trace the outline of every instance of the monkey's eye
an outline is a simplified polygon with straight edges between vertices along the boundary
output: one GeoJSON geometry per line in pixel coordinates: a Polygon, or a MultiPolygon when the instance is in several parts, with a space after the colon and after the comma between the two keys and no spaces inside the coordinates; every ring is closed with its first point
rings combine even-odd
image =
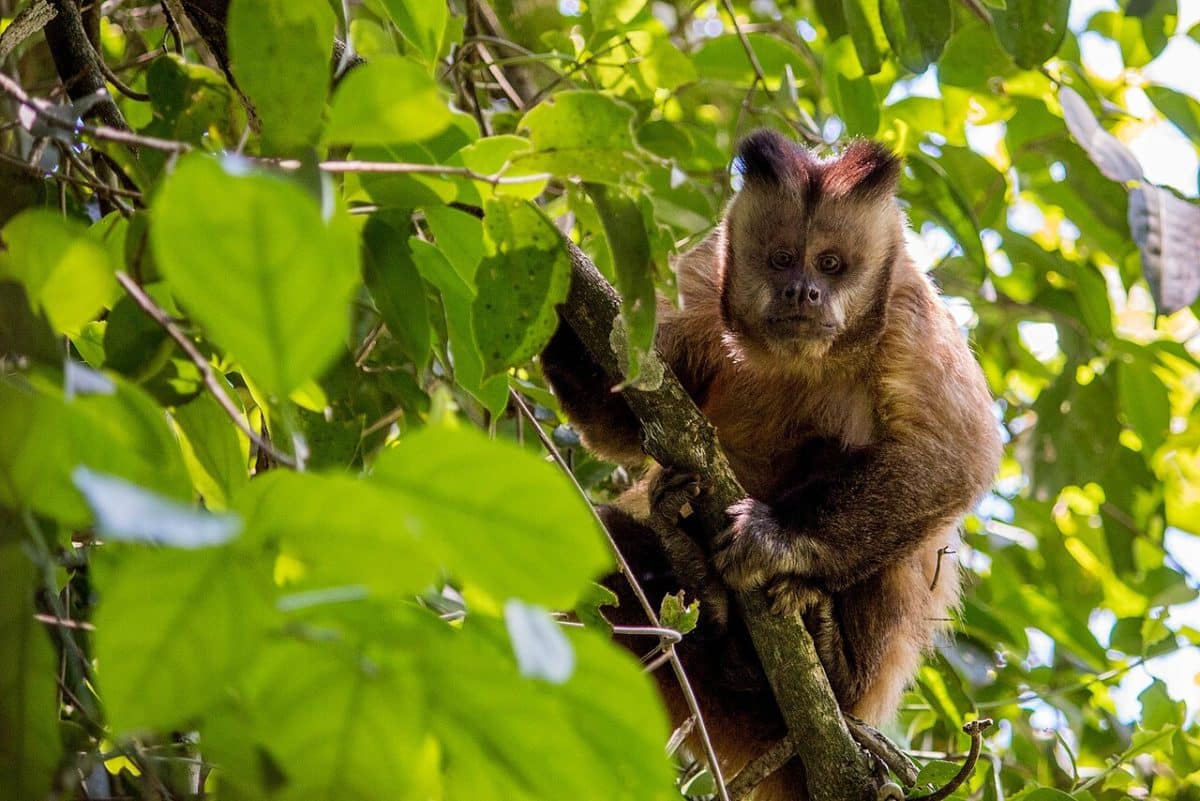
{"type": "Polygon", "coordinates": [[[843,266],[841,260],[836,254],[830,253],[825,253],[817,257],[816,263],[817,269],[822,272],[828,274],[833,274],[839,272],[843,266]]]}
{"type": "Polygon", "coordinates": [[[792,265],[794,257],[790,251],[784,250],[776,250],[770,257],[770,265],[776,269],[786,269],[792,265]]]}

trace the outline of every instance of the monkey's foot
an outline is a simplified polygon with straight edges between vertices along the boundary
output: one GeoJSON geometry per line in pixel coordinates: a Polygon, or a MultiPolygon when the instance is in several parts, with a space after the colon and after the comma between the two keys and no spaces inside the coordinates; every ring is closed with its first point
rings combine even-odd
{"type": "Polygon", "coordinates": [[[781,575],[768,582],[766,590],[771,603],[772,612],[779,615],[800,618],[809,610],[819,605],[828,597],[825,593],[809,584],[801,576],[789,575],[781,575]]]}

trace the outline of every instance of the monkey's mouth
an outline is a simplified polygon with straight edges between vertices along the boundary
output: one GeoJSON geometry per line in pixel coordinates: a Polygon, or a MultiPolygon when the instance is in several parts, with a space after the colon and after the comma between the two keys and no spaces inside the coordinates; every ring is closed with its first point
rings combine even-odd
{"type": "Polygon", "coordinates": [[[832,338],[837,332],[837,326],[825,319],[809,314],[794,312],[792,313],[766,316],[765,321],[769,330],[777,336],[798,337],[803,336],[825,338],[832,338]]]}

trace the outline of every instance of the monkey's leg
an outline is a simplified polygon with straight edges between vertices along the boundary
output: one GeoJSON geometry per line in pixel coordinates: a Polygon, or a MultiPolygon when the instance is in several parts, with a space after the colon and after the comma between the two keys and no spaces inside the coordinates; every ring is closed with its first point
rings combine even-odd
{"type": "Polygon", "coordinates": [[[640,424],[620,394],[611,391],[613,383],[568,324],[560,319],[558,329],[540,356],[543,372],[568,417],[580,432],[588,448],[608,460],[623,464],[639,463],[644,459],[640,424]]]}

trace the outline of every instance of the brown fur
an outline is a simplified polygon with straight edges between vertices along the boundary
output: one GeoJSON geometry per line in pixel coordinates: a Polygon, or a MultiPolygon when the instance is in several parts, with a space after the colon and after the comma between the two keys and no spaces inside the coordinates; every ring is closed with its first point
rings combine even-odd
{"type": "MultiPolygon", "coordinates": [[[[804,615],[840,703],[846,711],[876,724],[889,720],[926,651],[960,598],[957,566],[948,555],[933,589],[939,548],[958,545],[958,524],[993,479],[1001,449],[986,384],[972,353],[928,280],[917,270],[904,248],[904,218],[893,198],[899,163],[877,143],[855,142],[839,158],[823,161],[775,133],[758,133],[746,140],[739,153],[747,182],[711,236],[677,262],[681,306],[664,308],[657,345],[712,423],[748,498],[730,509],[730,527],[712,545],[712,559],[727,585],[739,589],[766,585],[781,611],[804,615]],[[832,253],[844,267],[828,275],[815,266],[832,253]],[[787,268],[772,260],[782,251],[787,268]]],[[[782,726],[738,620],[711,625],[686,638],[682,651],[727,770],[734,771],[782,733],[782,726]]],[[[578,380],[589,359],[577,341],[564,346],[562,325],[544,360],[547,375],[590,448],[625,463],[644,461],[636,422],[602,375],[578,380]]],[[[650,517],[644,488],[606,513],[655,599],[681,586],[704,595],[706,580],[673,563],[661,537],[637,521],[650,517]]],[[[790,767],[761,788],[757,798],[786,797],[803,777],[790,767]]],[[[677,720],[689,715],[669,678],[662,686],[677,720]]]]}

